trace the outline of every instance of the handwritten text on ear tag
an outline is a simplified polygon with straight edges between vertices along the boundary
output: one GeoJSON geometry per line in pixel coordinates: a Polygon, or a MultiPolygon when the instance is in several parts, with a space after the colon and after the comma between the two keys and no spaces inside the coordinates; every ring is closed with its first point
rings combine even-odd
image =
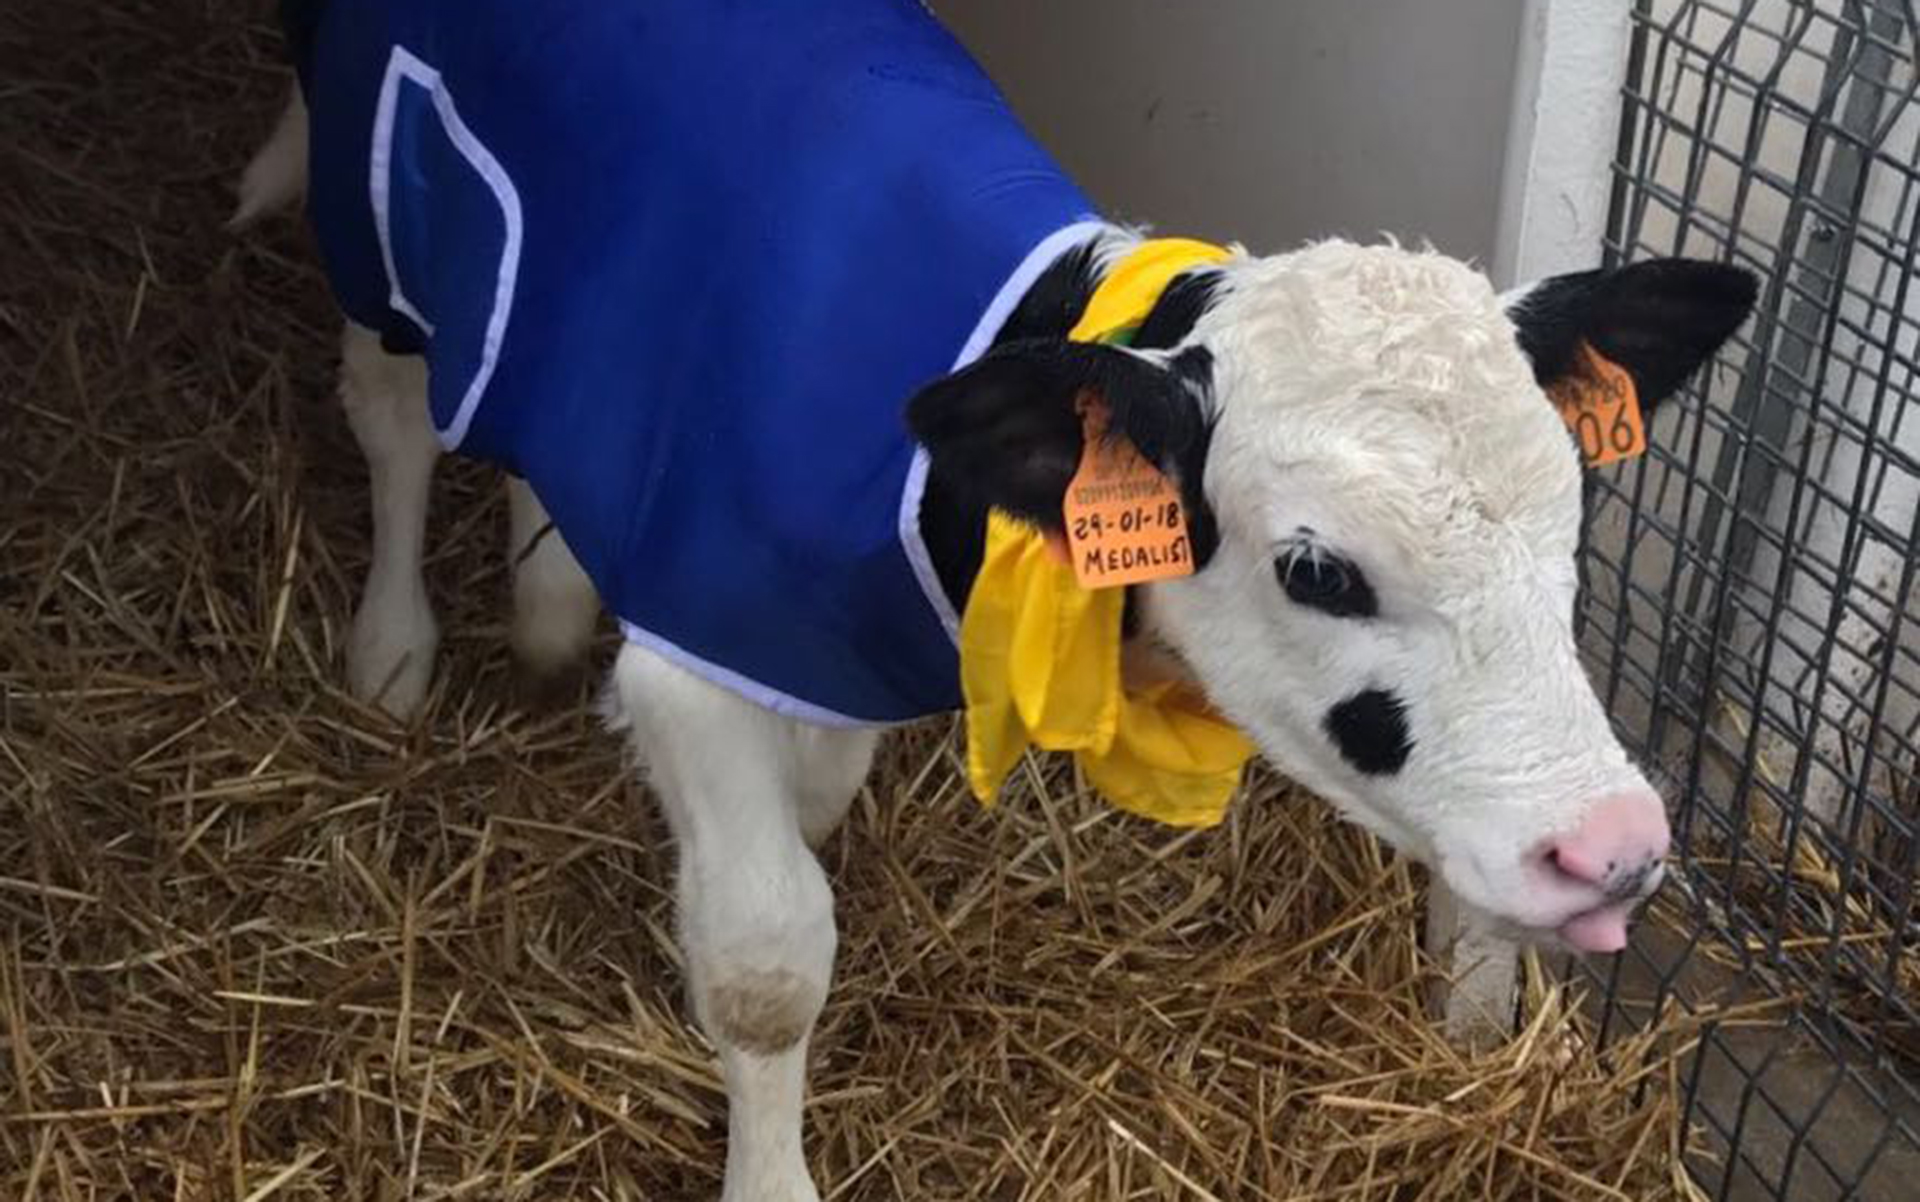
{"type": "Polygon", "coordinates": [[[1592,468],[1639,456],[1647,449],[1644,423],[1633,378],[1624,368],[1597,352],[1589,343],[1581,342],[1572,370],[1547,391],[1579,444],[1584,461],[1592,468]]]}
{"type": "Polygon", "coordinates": [[[1068,546],[1077,582],[1089,591],[1191,575],[1194,569],[1186,516],[1178,488],[1157,467],[1142,457],[1127,438],[1107,436],[1108,409],[1098,397],[1083,391],[1076,404],[1083,421],[1083,452],[1077,471],[1068,486],[1063,506],[1068,546]]]}

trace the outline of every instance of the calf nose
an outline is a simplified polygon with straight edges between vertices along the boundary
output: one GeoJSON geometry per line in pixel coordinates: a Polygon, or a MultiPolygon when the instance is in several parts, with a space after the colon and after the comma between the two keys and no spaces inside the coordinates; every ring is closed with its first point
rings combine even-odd
{"type": "Polygon", "coordinates": [[[1632,898],[1643,894],[1668,851],[1670,835],[1664,807],[1659,797],[1648,790],[1608,795],[1593,806],[1574,832],[1551,840],[1545,854],[1550,866],[1565,877],[1599,889],[1614,898],[1632,898]]]}

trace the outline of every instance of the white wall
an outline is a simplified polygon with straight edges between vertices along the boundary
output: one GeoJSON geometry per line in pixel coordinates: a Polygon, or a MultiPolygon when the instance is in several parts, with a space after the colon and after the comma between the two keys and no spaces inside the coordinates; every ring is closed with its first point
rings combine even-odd
{"type": "Polygon", "coordinates": [[[935,11],[978,55],[1038,135],[1113,218],[1149,222],[1157,231],[1240,241],[1257,251],[1279,250],[1305,239],[1339,233],[1369,239],[1384,231],[1490,261],[1522,0],[934,0],[935,11]]]}

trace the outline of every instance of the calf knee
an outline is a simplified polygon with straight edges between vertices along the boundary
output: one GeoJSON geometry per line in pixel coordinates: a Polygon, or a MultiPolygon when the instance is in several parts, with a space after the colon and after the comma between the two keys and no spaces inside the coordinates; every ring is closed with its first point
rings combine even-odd
{"type": "Polygon", "coordinates": [[[684,934],[696,1012],[713,1041],[767,1057],[794,1047],[807,1037],[827,995],[837,939],[829,887],[810,855],[803,852],[806,870],[769,889],[766,879],[743,879],[730,902],[749,900],[747,905],[696,905],[687,911],[684,934]]]}
{"type": "Polygon", "coordinates": [[[794,1047],[809,1034],[825,998],[826,982],[785,968],[768,969],[744,967],[726,973],[708,986],[701,1008],[702,1022],[714,1040],[756,1055],[771,1056],[794,1047]]]}

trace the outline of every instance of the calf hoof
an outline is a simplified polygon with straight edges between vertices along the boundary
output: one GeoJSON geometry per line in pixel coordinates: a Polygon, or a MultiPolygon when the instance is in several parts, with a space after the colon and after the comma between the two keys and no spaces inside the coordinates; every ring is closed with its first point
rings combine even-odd
{"type": "Polygon", "coordinates": [[[393,605],[364,604],[356,615],[347,648],[347,672],[349,689],[357,699],[378,706],[397,719],[406,720],[418,713],[430,687],[438,638],[437,625],[423,598],[417,604],[393,605]]]}

